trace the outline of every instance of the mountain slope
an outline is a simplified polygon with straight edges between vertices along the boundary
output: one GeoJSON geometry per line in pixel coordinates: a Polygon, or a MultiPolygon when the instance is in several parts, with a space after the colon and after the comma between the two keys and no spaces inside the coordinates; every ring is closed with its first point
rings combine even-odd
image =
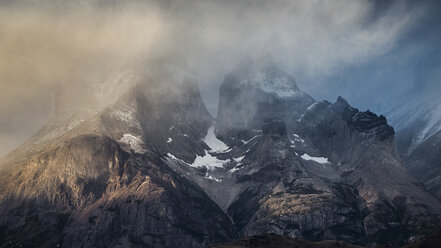
{"type": "Polygon", "coordinates": [[[428,189],[440,199],[441,199],[441,164],[440,160],[441,156],[441,131],[439,131],[433,135],[425,141],[416,147],[415,150],[405,159],[406,166],[410,173],[416,177],[423,182],[428,189]]]}
{"type": "Polygon", "coordinates": [[[441,130],[441,102],[438,93],[428,97],[426,93],[425,95],[417,95],[398,104],[394,107],[386,111],[386,113],[389,118],[391,123],[397,132],[397,147],[404,156],[408,155],[419,145],[431,137],[436,133],[441,130]]]}
{"type": "Polygon", "coordinates": [[[199,139],[213,121],[203,104],[196,83],[176,80],[164,71],[151,77],[144,76],[140,70],[139,81],[133,82],[117,99],[106,106],[89,109],[75,113],[64,121],[55,119],[30,141],[4,159],[1,181],[4,186],[0,193],[0,219],[2,243],[37,247],[44,246],[53,247],[59,244],[66,247],[124,247],[128,246],[171,247],[199,247],[215,241],[226,241],[236,236],[235,229],[227,215],[197,186],[172,170],[163,162],[162,153],[175,147],[179,154],[191,160],[207,146],[199,139]],[[179,85],[175,92],[166,91],[168,85],[179,85]],[[173,143],[167,143],[167,136],[173,137],[173,143]],[[74,119],[81,119],[76,126],[72,125],[74,119]],[[180,137],[185,132],[186,136],[180,137]]]}
{"type": "Polygon", "coordinates": [[[441,200],[441,173],[440,169],[441,139],[441,101],[437,93],[433,91],[433,94],[418,95],[395,108],[387,112],[392,118],[393,124],[397,129],[397,146],[402,156],[404,165],[412,175],[423,182],[428,189],[441,200]]]}
{"type": "Polygon", "coordinates": [[[239,237],[269,232],[309,240],[339,239],[359,244],[378,244],[401,245],[439,228],[441,204],[402,168],[394,143],[394,132],[384,117],[352,108],[342,97],[334,103],[316,101],[298,88],[293,78],[272,64],[262,63],[243,64],[226,76],[220,91],[219,109],[217,121],[210,116],[202,100],[196,83],[189,74],[171,62],[159,65],[142,65],[127,73],[120,73],[92,85],[80,106],[71,107],[59,103],[56,116],[44,128],[25,144],[1,160],[0,180],[4,186],[0,192],[0,242],[3,246],[66,247],[202,247],[210,243],[228,242],[239,237]]]}

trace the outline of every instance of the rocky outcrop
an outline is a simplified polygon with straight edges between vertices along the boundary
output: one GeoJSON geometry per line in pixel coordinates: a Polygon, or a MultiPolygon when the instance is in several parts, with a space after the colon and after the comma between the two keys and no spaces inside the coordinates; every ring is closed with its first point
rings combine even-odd
{"type": "Polygon", "coordinates": [[[337,101],[330,107],[335,111],[340,114],[343,119],[354,127],[357,131],[367,133],[371,132],[375,134],[381,141],[385,140],[395,134],[394,129],[388,125],[386,118],[382,115],[378,116],[370,111],[361,112],[357,109],[351,107],[342,97],[338,97],[337,101]]]}

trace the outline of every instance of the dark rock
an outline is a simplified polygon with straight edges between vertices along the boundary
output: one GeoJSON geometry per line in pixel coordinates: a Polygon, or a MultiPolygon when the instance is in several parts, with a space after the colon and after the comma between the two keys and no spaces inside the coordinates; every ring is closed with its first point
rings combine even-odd
{"type": "Polygon", "coordinates": [[[275,135],[282,136],[287,134],[285,122],[278,120],[274,120],[267,118],[269,119],[265,119],[263,124],[262,129],[263,134],[267,134],[265,135],[271,134],[275,135]]]}

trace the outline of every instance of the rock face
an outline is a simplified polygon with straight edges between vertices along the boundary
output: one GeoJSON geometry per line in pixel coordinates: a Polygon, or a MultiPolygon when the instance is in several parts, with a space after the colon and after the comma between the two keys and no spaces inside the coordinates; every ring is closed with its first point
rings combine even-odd
{"type": "Polygon", "coordinates": [[[203,247],[211,243],[227,242],[239,237],[269,232],[308,240],[339,239],[359,244],[402,244],[431,232],[439,226],[441,204],[402,168],[394,142],[394,132],[384,117],[352,108],[344,99],[338,98],[335,103],[319,102],[300,90],[292,78],[272,64],[251,64],[240,67],[226,76],[220,91],[219,113],[216,121],[210,116],[202,100],[196,83],[171,65],[149,68],[140,67],[130,72],[119,73],[93,86],[86,102],[94,102],[89,108],[75,108],[71,113],[56,117],[24,145],[1,160],[0,182],[4,185],[0,191],[0,244],[4,247],[23,246],[32,247],[203,247]],[[116,89],[104,88],[114,82],[116,89]]]}
{"type": "Polygon", "coordinates": [[[53,247],[60,245],[67,247],[116,247],[139,246],[160,247],[199,246],[216,241],[223,241],[235,236],[234,229],[228,218],[216,204],[210,200],[204,192],[166,167],[160,159],[148,154],[138,157],[123,151],[117,143],[106,137],[84,135],[69,140],[57,149],[47,151],[34,157],[10,171],[2,173],[2,181],[6,186],[2,191],[1,198],[3,242],[28,247],[53,247]]]}

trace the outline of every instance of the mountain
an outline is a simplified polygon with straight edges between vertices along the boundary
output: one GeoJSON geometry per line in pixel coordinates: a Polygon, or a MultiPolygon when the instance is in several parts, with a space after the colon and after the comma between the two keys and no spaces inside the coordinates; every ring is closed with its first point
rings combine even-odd
{"type": "Polygon", "coordinates": [[[135,71],[116,73],[112,79],[119,88],[101,90],[100,86],[114,86],[105,81],[93,86],[91,92],[99,91],[100,95],[92,94],[88,102],[106,102],[107,105],[94,104],[71,115],[58,116],[26,144],[5,158],[0,180],[3,185],[0,195],[1,242],[4,246],[47,247],[124,247],[131,246],[168,247],[200,247],[208,243],[225,241],[237,236],[229,218],[207,195],[201,188],[170,169],[164,161],[162,152],[173,149],[189,160],[202,153],[205,145],[200,139],[214,120],[205,108],[195,82],[178,79],[168,69],[153,68],[154,73],[141,67],[135,71]],[[169,134],[182,145],[166,143],[169,134]],[[131,75],[127,82],[121,75],[131,75]],[[146,70],[153,74],[144,74],[146,70]]]}
{"type": "Polygon", "coordinates": [[[384,118],[369,111],[362,112],[352,107],[341,97],[334,104],[326,101],[318,102],[298,88],[294,79],[273,64],[260,62],[244,63],[227,75],[221,87],[217,120],[210,116],[202,100],[197,83],[191,73],[169,60],[153,64],[142,64],[128,70],[119,71],[85,89],[85,93],[76,103],[69,90],[59,92],[55,117],[25,144],[1,159],[0,181],[4,185],[0,191],[0,243],[2,247],[24,246],[29,247],[203,247],[211,243],[228,242],[243,236],[272,233],[314,241],[339,239],[363,245],[385,244],[401,245],[439,229],[441,202],[432,195],[402,167],[394,141],[394,130],[384,118]],[[62,97],[72,99],[65,102],[62,97]]]}
{"type": "Polygon", "coordinates": [[[436,91],[432,94],[417,95],[399,104],[387,112],[392,124],[397,131],[397,147],[401,154],[405,166],[411,174],[424,183],[427,188],[441,200],[441,165],[440,161],[441,147],[441,101],[436,91]]]}

